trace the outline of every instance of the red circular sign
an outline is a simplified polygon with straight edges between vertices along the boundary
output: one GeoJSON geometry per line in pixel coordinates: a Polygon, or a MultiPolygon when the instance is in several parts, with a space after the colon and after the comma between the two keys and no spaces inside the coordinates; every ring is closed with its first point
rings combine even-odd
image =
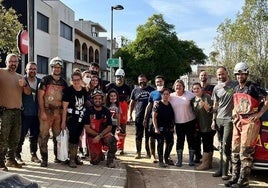
{"type": "Polygon", "coordinates": [[[18,48],[20,52],[20,53],[24,54],[28,54],[28,45],[29,47],[28,32],[25,30],[23,30],[19,32],[18,37],[18,48]]]}

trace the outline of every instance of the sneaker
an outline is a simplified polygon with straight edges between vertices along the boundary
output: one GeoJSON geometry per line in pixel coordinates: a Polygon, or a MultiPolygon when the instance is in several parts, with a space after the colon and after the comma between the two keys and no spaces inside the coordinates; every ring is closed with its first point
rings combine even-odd
{"type": "Polygon", "coordinates": [[[26,165],[24,161],[20,158],[18,158],[16,159],[18,164],[22,165],[26,165]]]}
{"type": "Polygon", "coordinates": [[[41,160],[36,156],[32,156],[31,161],[35,163],[41,163],[41,160]]]}
{"type": "Polygon", "coordinates": [[[22,168],[22,165],[17,163],[18,162],[14,159],[9,159],[11,160],[7,160],[5,166],[8,167],[21,168],[22,168]]]}
{"type": "Polygon", "coordinates": [[[152,155],[151,158],[152,163],[157,163],[158,161],[154,155],[152,155]]]}

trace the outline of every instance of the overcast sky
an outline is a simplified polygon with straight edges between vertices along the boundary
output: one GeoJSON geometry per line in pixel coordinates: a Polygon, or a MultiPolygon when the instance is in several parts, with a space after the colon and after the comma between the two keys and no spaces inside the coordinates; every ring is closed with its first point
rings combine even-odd
{"type": "Polygon", "coordinates": [[[114,37],[119,38],[123,36],[131,40],[136,39],[136,29],[138,25],[142,25],[146,23],[148,18],[155,14],[163,14],[164,18],[166,22],[175,26],[175,30],[179,38],[185,40],[194,40],[200,49],[201,47],[207,55],[213,50],[212,48],[213,40],[217,35],[216,30],[219,24],[223,22],[227,18],[234,20],[237,13],[241,11],[244,4],[244,0],[60,0],[75,12],[75,19],[77,20],[81,18],[85,20],[90,20],[103,26],[108,32],[100,35],[110,38],[111,22],[111,6],[115,6],[119,4],[123,6],[125,10],[114,10],[113,15],[114,27],[114,31],[113,33],[114,37]]]}

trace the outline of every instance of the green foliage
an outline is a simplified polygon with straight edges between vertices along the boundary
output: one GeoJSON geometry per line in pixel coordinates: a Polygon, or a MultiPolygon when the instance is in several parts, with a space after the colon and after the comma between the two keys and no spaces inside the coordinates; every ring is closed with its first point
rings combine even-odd
{"type": "Polygon", "coordinates": [[[0,53],[7,53],[11,52],[18,53],[17,44],[17,36],[18,32],[22,29],[22,25],[18,20],[18,15],[17,15],[15,10],[13,9],[6,10],[4,6],[2,4],[2,0],[0,0],[0,53]]]}
{"type": "Polygon", "coordinates": [[[266,87],[268,86],[268,77],[266,76],[268,71],[268,8],[268,4],[267,0],[246,0],[244,5],[242,9],[242,13],[237,13],[236,20],[232,23],[231,19],[226,19],[218,28],[218,35],[215,42],[215,47],[216,51],[221,57],[222,61],[221,63],[225,66],[232,72],[235,64],[241,61],[245,61],[249,64],[250,68],[250,75],[252,80],[257,81],[261,80],[263,82],[261,84],[266,87]]]}
{"type": "Polygon", "coordinates": [[[172,83],[180,76],[184,74],[192,72],[190,65],[193,64],[204,64],[207,57],[206,56],[201,49],[197,47],[193,41],[185,41],[179,40],[174,30],[174,26],[165,22],[163,15],[159,14],[160,15],[154,15],[148,19],[148,21],[143,25],[138,26],[137,31],[137,36],[135,40],[127,45],[124,46],[114,55],[118,57],[121,56],[123,60],[124,64],[124,68],[126,71],[126,76],[135,83],[139,74],[145,74],[148,78],[152,80],[155,76],[160,74],[165,76],[167,83],[172,83]]]}

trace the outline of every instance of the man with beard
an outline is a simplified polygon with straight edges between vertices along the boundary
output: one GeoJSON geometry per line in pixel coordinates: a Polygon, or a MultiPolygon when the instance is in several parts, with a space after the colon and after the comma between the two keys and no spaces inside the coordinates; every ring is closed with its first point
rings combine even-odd
{"type": "Polygon", "coordinates": [[[118,94],[119,98],[119,103],[121,111],[120,116],[120,127],[118,131],[117,132],[118,141],[117,144],[117,148],[120,152],[120,155],[124,155],[124,145],[126,133],[126,126],[128,118],[127,119],[128,107],[128,102],[131,91],[130,87],[126,84],[125,83],[125,73],[123,69],[120,68],[116,70],[115,75],[115,83],[111,83],[107,85],[106,84],[106,89],[107,93],[112,89],[116,90],[118,94]]]}
{"type": "Polygon", "coordinates": [[[234,109],[233,111],[234,123],[232,141],[232,179],[225,184],[226,187],[240,188],[243,187],[249,187],[249,177],[253,163],[253,155],[255,150],[255,146],[257,142],[257,138],[259,133],[261,124],[260,117],[267,111],[268,107],[268,97],[266,91],[255,84],[249,81],[247,81],[249,73],[248,66],[245,62],[240,62],[235,65],[234,72],[236,78],[239,84],[235,87],[234,100],[234,109]],[[260,108],[261,101],[264,101],[264,105],[260,108]]]}
{"type": "Polygon", "coordinates": [[[102,146],[108,146],[107,161],[106,165],[110,168],[115,168],[114,157],[115,159],[115,154],[117,150],[116,145],[116,140],[112,133],[112,124],[111,115],[109,109],[103,106],[104,93],[100,89],[96,89],[92,92],[91,97],[93,102],[93,106],[90,106],[85,115],[84,120],[84,127],[88,136],[88,144],[91,157],[90,161],[92,165],[97,165],[101,161],[105,159],[105,157],[102,151],[102,146]]]}
{"type": "Polygon", "coordinates": [[[21,158],[22,147],[26,136],[29,130],[30,151],[32,158],[31,156],[31,161],[36,163],[40,163],[41,162],[36,153],[38,148],[37,146],[39,131],[38,107],[38,96],[37,94],[38,86],[40,82],[40,78],[36,78],[37,70],[37,64],[34,62],[29,62],[26,66],[25,72],[26,71],[25,79],[29,85],[31,89],[31,94],[29,95],[23,94],[22,97],[23,104],[22,119],[22,124],[21,135],[17,150],[16,151],[16,159],[19,164],[25,165],[25,163],[21,158]]]}
{"type": "Polygon", "coordinates": [[[219,143],[220,143],[220,160],[219,169],[211,176],[216,177],[222,177],[223,181],[229,179],[228,173],[230,160],[231,160],[231,145],[233,128],[232,117],[233,103],[233,99],[234,87],[238,84],[235,82],[230,80],[227,71],[225,67],[219,67],[216,74],[219,82],[214,88],[212,95],[212,100],[214,101],[212,110],[213,114],[212,125],[212,129],[217,131],[219,143]]]}
{"type": "MultiPolygon", "coordinates": [[[[145,113],[146,106],[147,106],[150,93],[155,89],[147,85],[148,81],[146,76],[142,74],[138,76],[138,87],[132,90],[130,99],[129,110],[129,121],[132,121],[132,113],[135,106],[135,118],[136,138],[136,154],[135,159],[140,159],[141,157],[142,139],[144,134],[144,130],[143,121],[145,113]]],[[[145,148],[147,152],[147,156],[149,157],[150,149],[149,151],[149,146],[148,142],[145,141],[145,148]]],[[[149,129],[145,129],[145,137],[148,138],[149,133],[149,129]]]]}
{"type": "MultiPolygon", "coordinates": [[[[143,122],[143,126],[148,130],[149,130],[149,133],[145,139],[146,144],[145,145],[149,148],[146,148],[147,153],[148,157],[152,157],[153,162],[158,162],[156,161],[155,152],[155,142],[154,131],[151,114],[152,112],[152,108],[155,101],[160,101],[162,98],[161,92],[164,87],[165,83],[165,79],[164,76],[160,75],[155,76],[155,80],[156,90],[152,91],[150,94],[146,108],[143,122]]],[[[172,160],[168,157],[165,156],[164,159],[166,164],[171,165],[173,165],[174,164],[172,160]]],[[[172,139],[172,146],[174,141],[172,139]]],[[[173,148],[170,148],[170,152],[171,150],[173,148]]]]}
{"type": "Polygon", "coordinates": [[[54,57],[50,62],[50,66],[52,70],[52,74],[47,76],[43,77],[39,85],[38,94],[39,109],[40,117],[39,115],[40,125],[40,132],[38,140],[39,144],[42,161],[41,163],[41,167],[47,167],[48,163],[48,147],[47,143],[50,136],[49,133],[51,127],[53,135],[54,151],[55,158],[54,160],[55,164],[61,162],[57,158],[57,143],[56,138],[60,133],[61,129],[62,101],[63,89],[67,88],[68,86],[65,80],[61,76],[63,65],[63,60],[58,57],[54,57]]]}
{"type": "Polygon", "coordinates": [[[16,54],[8,54],[5,61],[6,65],[6,68],[0,68],[0,130],[0,170],[4,171],[8,171],[8,167],[22,168],[22,165],[17,163],[15,159],[15,151],[17,148],[19,142],[21,130],[21,121],[22,99],[22,94],[24,93],[28,95],[32,92],[24,77],[16,72],[19,62],[18,58],[16,54]],[[5,161],[5,156],[6,158],[6,164],[5,161]]]}

